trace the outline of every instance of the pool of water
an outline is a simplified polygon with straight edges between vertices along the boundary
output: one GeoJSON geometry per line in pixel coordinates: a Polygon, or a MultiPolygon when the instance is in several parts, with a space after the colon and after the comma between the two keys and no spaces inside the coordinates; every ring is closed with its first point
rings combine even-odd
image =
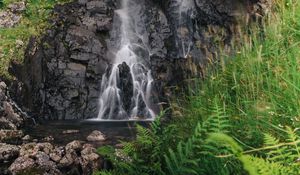
{"type": "Polygon", "coordinates": [[[44,138],[51,136],[55,139],[50,142],[56,145],[64,145],[74,140],[81,140],[90,143],[96,146],[109,145],[113,145],[118,144],[120,140],[127,141],[131,140],[135,138],[135,127],[137,123],[144,126],[148,126],[152,122],[147,120],[140,121],[142,120],[129,120],[131,121],[125,120],[122,121],[110,120],[101,121],[97,120],[75,120],[71,121],[46,121],[40,122],[36,125],[26,126],[24,133],[30,135],[32,139],[36,139],[39,141],[43,141],[44,138]],[[86,137],[94,130],[98,130],[102,132],[107,138],[107,140],[102,142],[88,142],[86,141],[86,137]],[[68,131],[74,131],[67,134],[68,131]]]}

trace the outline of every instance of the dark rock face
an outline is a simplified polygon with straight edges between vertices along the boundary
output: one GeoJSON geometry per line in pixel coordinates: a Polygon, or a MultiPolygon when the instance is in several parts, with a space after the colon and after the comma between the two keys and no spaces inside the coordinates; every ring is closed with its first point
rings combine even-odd
{"type": "MultiPolygon", "coordinates": [[[[101,78],[114,59],[109,51],[108,44],[119,44],[114,39],[115,34],[110,32],[112,28],[114,12],[120,5],[120,0],[79,0],[71,3],[56,7],[52,26],[38,43],[36,38],[31,39],[26,53],[24,66],[13,65],[11,70],[23,84],[21,94],[25,94],[21,103],[31,110],[36,116],[51,119],[79,119],[96,117],[98,112],[98,98],[100,91],[101,78]]],[[[148,36],[149,42],[149,51],[151,55],[149,60],[144,60],[145,64],[150,67],[155,81],[155,90],[160,102],[166,102],[170,94],[166,87],[173,86],[180,86],[183,80],[192,76],[203,77],[206,64],[218,59],[220,50],[228,49],[233,38],[238,38],[238,26],[248,24],[247,17],[265,8],[264,1],[246,0],[248,1],[230,0],[193,0],[194,6],[190,11],[191,15],[186,20],[186,25],[179,26],[178,1],[174,0],[146,0],[141,2],[146,6],[144,12],[136,17],[146,22],[145,31],[139,31],[139,34],[148,36]],[[191,42],[188,54],[184,55],[178,42],[178,35],[183,36],[181,40],[185,42],[191,42]]],[[[120,65],[122,85],[121,89],[125,92],[122,97],[124,102],[129,102],[132,85],[129,80],[128,67],[120,65]]],[[[129,104],[124,104],[125,108],[130,109],[129,104]]]]}
{"type": "Polygon", "coordinates": [[[121,95],[122,100],[123,102],[123,106],[125,110],[129,113],[130,111],[131,103],[131,99],[133,95],[133,82],[132,77],[131,75],[129,66],[124,62],[117,67],[119,67],[120,77],[119,76],[120,81],[118,86],[121,91],[123,92],[121,95]]]}

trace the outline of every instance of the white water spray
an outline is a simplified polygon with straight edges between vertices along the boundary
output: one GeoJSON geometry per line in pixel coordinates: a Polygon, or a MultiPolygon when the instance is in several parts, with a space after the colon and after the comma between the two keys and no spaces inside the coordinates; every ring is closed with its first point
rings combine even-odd
{"type": "Polygon", "coordinates": [[[99,101],[100,109],[99,107],[98,119],[108,119],[112,120],[117,119],[119,120],[124,119],[136,119],[134,118],[145,119],[154,118],[155,114],[151,107],[153,106],[151,99],[152,85],[153,81],[150,70],[143,64],[143,60],[149,59],[148,39],[145,35],[143,36],[140,31],[144,31],[145,24],[141,24],[141,20],[137,20],[141,12],[143,11],[141,3],[139,0],[122,0],[122,8],[116,11],[116,15],[120,18],[121,26],[114,26],[118,29],[113,29],[119,32],[119,36],[120,43],[115,53],[115,59],[110,71],[109,71],[103,75],[101,85],[101,91],[99,101]],[[122,92],[120,85],[120,65],[125,63],[129,68],[133,88],[132,90],[131,105],[129,109],[124,108],[124,103],[129,103],[122,101],[122,95],[127,92],[122,92]]]}

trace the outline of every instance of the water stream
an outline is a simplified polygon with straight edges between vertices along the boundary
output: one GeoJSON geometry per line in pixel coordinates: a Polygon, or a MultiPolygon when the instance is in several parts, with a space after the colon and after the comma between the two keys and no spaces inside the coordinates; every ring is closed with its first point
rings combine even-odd
{"type": "Polygon", "coordinates": [[[179,50],[179,55],[184,58],[185,58],[189,55],[193,42],[192,38],[193,38],[192,34],[194,33],[193,30],[193,22],[192,20],[194,15],[195,9],[195,7],[194,0],[176,0],[178,5],[178,26],[176,26],[177,30],[176,43],[176,45],[179,50]]]}
{"type": "Polygon", "coordinates": [[[99,110],[98,119],[108,119],[112,120],[117,119],[119,120],[124,119],[145,119],[154,118],[155,114],[151,107],[154,104],[151,101],[151,96],[153,79],[151,75],[151,72],[144,62],[148,59],[150,55],[148,47],[148,36],[143,34],[145,25],[139,17],[144,10],[143,2],[138,0],[122,0],[121,9],[115,11],[114,28],[112,32],[119,36],[116,36],[118,43],[117,42],[118,48],[111,48],[115,58],[113,64],[107,72],[103,75],[101,85],[101,91],[99,99],[100,108],[99,110]],[[126,77],[126,81],[122,81],[121,75],[126,77]],[[129,92],[124,92],[124,89],[130,88],[129,92]],[[128,69],[127,72],[121,71],[128,69]]]}

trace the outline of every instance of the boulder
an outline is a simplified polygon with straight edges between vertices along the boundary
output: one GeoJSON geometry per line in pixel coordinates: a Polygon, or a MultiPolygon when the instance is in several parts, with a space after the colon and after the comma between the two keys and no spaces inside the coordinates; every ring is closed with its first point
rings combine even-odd
{"type": "Polygon", "coordinates": [[[96,170],[100,170],[102,168],[103,160],[96,152],[96,149],[90,146],[85,145],[85,147],[81,152],[81,158],[80,162],[82,169],[84,173],[85,174],[89,174],[96,171],[96,170]]]}
{"type": "Polygon", "coordinates": [[[80,151],[82,148],[82,142],[77,140],[75,140],[67,144],[65,148],[67,152],[69,152],[73,150],[78,151],[80,151]]]}
{"type": "Polygon", "coordinates": [[[50,156],[51,160],[52,160],[57,163],[60,162],[60,161],[63,157],[65,155],[65,151],[64,147],[58,147],[53,150],[52,151],[50,154],[50,156]]]}
{"type": "Polygon", "coordinates": [[[6,144],[4,143],[0,143],[0,162],[7,161],[9,161],[13,160],[13,159],[18,157],[20,148],[18,146],[6,144]]]}
{"type": "Polygon", "coordinates": [[[0,130],[0,141],[4,141],[15,140],[20,139],[22,138],[24,134],[23,135],[23,131],[19,130],[0,130]]]}
{"type": "Polygon", "coordinates": [[[10,165],[9,170],[10,172],[15,175],[16,174],[22,174],[24,172],[29,171],[35,167],[36,167],[35,162],[32,158],[26,157],[19,157],[10,165]]]}
{"type": "Polygon", "coordinates": [[[87,136],[87,141],[94,142],[105,141],[106,139],[105,135],[101,132],[97,130],[93,131],[90,135],[87,136]]]}

